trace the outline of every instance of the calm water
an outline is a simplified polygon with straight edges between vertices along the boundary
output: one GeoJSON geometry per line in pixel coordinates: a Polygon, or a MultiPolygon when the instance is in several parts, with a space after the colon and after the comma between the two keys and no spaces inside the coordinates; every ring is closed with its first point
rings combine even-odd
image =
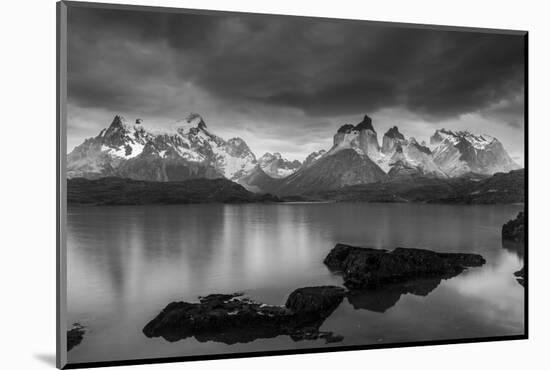
{"type": "Polygon", "coordinates": [[[500,235],[501,224],[517,215],[520,206],[461,206],[406,204],[337,203],[331,204],[135,206],[121,207],[77,207],[68,209],[68,301],[69,323],[80,322],[89,328],[83,342],[68,353],[70,363],[265,350],[289,349],[327,346],[322,340],[294,342],[286,336],[233,345],[213,342],[201,343],[193,338],[171,343],[161,338],[149,339],[142,334],[142,328],[170,302],[176,300],[196,301],[196,296],[217,293],[243,291],[252,298],[270,304],[283,304],[290,292],[299,287],[327,284],[342,285],[341,278],[330,273],[321,260],[337,242],[390,249],[397,247],[417,247],[440,251],[481,253],[488,261],[484,267],[471,269],[452,279],[443,281],[433,290],[433,283],[427,281],[424,295],[397,294],[390,289],[355,298],[351,305],[347,298],[324,323],[321,328],[344,336],[344,341],[329,346],[523,334],[523,290],[512,274],[523,266],[522,253],[502,246],[500,235]]]}

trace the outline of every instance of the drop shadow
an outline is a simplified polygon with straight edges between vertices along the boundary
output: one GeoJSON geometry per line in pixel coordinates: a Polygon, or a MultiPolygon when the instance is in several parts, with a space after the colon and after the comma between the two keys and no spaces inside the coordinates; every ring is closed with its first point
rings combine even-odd
{"type": "Polygon", "coordinates": [[[43,354],[34,354],[34,357],[38,360],[47,365],[54,367],[56,367],[56,355],[51,353],[46,354],[42,353],[43,354]]]}

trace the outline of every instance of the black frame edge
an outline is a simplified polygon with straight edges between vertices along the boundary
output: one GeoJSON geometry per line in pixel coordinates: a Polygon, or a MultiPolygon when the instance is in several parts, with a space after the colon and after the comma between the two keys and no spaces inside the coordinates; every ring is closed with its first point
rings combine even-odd
{"type": "Polygon", "coordinates": [[[525,61],[524,76],[523,128],[524,136],[523,141],[524,162],[523,167],[525,170],[524,187],[525,196],[523,209],[525,217],[525,234],[524,255],[523,266],[525,270],[525,293],[523,301],[523,323],[525,338],[529,338],[529,258],[529,32],[526,32],[523,37],[524,41],[524,52],[523,56],[525,61]]]}
{"type": "Polygon", "coordinates": [[[323,347],[305,349],[264,351],[235,353],[202,355],[158,358],[127,360],[104,361],[67,364],[63,369],[93,368],[98,367],[135,365],[198,361],[246,358],[267,357],[289,355],[316,354],[321,353],[344,352],[363,350],[384,349],[393,349],[413,347],[421,347],[439,345],[466,344],[517,340],[523,340],[528,339],[526,334],[518,335],[461,339],[395,343],[349,346],[321,348],[323,347]]]}
{"type": "Polygon", "coordinates": [[[453,31],[470,32],[493,33],[520,35],[524,35],[529,31],[525,30],[485,28],[481,27],[470,27],[435,24],[414,23],[391,21],[377,21],[361,19],[347,18],[337,18],[317,16],[307,16],[291,14],[285,14],[263,13],[236,11],[189,8],[179,8],[164,6],[155,6],[124,4],[118,4],[98,2],[88,2],[68,0],[61,0],[68,6],[103,9],[143,11],[153,11],[171,13],[204,14],[202,15],[248,15],[293,18],[324,20],[348,22],[360,22],[364,24],[369,24],[390,27],[401,27],[412,28],[433,29],[443,31],[453,31]]]}
{"type": "Polygon", "coordinates": [[[66,132],[66,102],[67,46],[67,4],[63,1],[58,1],[56,5],[56,367],[60,369],[67,365],[67,361],[66,310],[66,257],[65,232],[64,228],[66,196],[65,190],[66,132]]]}

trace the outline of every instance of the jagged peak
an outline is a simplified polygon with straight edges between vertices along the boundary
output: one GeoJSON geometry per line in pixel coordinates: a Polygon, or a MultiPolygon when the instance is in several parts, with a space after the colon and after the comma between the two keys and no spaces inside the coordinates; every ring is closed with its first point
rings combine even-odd
{"type": "Polygon", "coordinates": [[[419,143],[418,142],[414,137],[411,137],[409,140],[410,145],[414,146],[417,149],[429,155],[430,153],[431,155],[431,150],[426,146],[419,143]]]}
{"type": "Polygon", "coordinates": [[[496,138],[486,134],[476,135],[467,130],[463,130],[455,131],[449,130],[442,128],[444,129],[437,129],[434,134],[430,139],[431,144],[437,144],[440,142],[447,141],[455,145],[459,144],[461,142],[466,142],[472,145],[476,148],[481,149],[490,144],[494,142],[499,142],[496,138]]]}
{"type": "Polygon", "coordinates": [[[372,119],[367,115],[365,115],[362,121],[355,126],[354,129],[359,131],[364,130],[370,130],[374,132],[376,132],[373,127],[372,123],[372,119]]]}
{"type": "Polygon", "coordinates": [[[376,132],[372,124],[372,119],[367,115],[365,115],[362,121],[355,125],[351,124],[345,124],[339,127],[339,128],[336,133],[342,133],[346,134],[351,132],[352,131],[358,131],[369,130],[375,133],[377,133],[376,132]]]}
{"type": "Polygon", "coordinates": [[[121,115],[115,115],[111,124],[110,123],[110,127],[116,128],[119,127],[124,127],[126,123],[126,119],[121,115]]]}
{"type": "Polygon", "coordinates": [[[339,133],[347,133],[354,129],[354,125],[350,124],[345,124],[341,126],[340,127],[337,131],[339,133]]]}
{"type": "Polygon", "coordinates": [[[386,132],[384,136],[386,136],[390,138],[394,138],[402,140],[405,140],[405,138],[403,134],[399,132],[399,130],[397,126],[393,126],[386,132]]]}
{"type": "Polygon", "coordinates": [[[121,115],[115,115],[111,123],[108,128],[101,131],[100,136],[104,135],[109,135],[122,131],[129,132],[133,129],[139,131],[145,131],[143,124],[143,119],[139,118],[135,119],[134,123],[130,123],[121,115]]]}
{"type": "Polygon", "coordinates": [[[108,128],[101,131],[99,135],[100,136],[111,137],[109,136],[116,135],[129,131],[132,125],[128,125],[126,119],[121,115],[115,115],[111,123],[108,127],[108,128]]]}
{"type": "Polygon", "coordinates": [[[175,130],[181,134],[187,134],[193,130],[197,132],[196,130],[200,130],[208,132],[206,123],[201,115],[197,113],[192,112],[187,115],[184,119],[177,120],[174,126],[175,130]]]}

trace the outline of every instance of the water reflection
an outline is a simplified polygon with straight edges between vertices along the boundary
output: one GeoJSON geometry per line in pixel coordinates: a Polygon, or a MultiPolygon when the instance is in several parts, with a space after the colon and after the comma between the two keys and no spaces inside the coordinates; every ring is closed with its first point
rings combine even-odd
{"type": "Polygon", "coordinates": [[[425,278],[421,279],[415,279],[410,281],[386,285],[382,288],[363,290],[353,290],[348,293],[347,298],[350,304],[356,309],[363,309],[383,313],[395,305],[404,294],[411,294],[424,297],[438,287],[441,282],[442,278],[425,278]]]}
{"type": "Polygon", "coordinates": [[[381,340],[387,341],[418,340],[514,334],[523,333],[523,290],[512,274],[523,266],[523,252],[501,244],[500,232],[502,224],[517,214],[519,206],[455,206],[408,204],[343,204],[208,205],[69,208],[68,216],[68,309],[70,322],[84,322],[90,329],[85,342],[68,353],[71,362],[191,355],[229,352],[316,347],[319,341],[295,342],[289,338],[277,337],[229,347],[222,343],[202,343],[191,337],[175,344],[144,338],[141,329],[168,302],[194,299],[202,295],[243,291],[249,296],[268,304],[282,305],[290,292],[299,287],[342,284],[342,278],[330,273],[321,261],[337,242],[383,248],[408,247],[424,248],[444,252],[470,252],[482,254],[488,263],[481,268],[469,270],[450,280],[438,281],[426,279],[377,291],[350,296],[321,327],[345,336],[342,345],[377,343],[381,340]]]}

